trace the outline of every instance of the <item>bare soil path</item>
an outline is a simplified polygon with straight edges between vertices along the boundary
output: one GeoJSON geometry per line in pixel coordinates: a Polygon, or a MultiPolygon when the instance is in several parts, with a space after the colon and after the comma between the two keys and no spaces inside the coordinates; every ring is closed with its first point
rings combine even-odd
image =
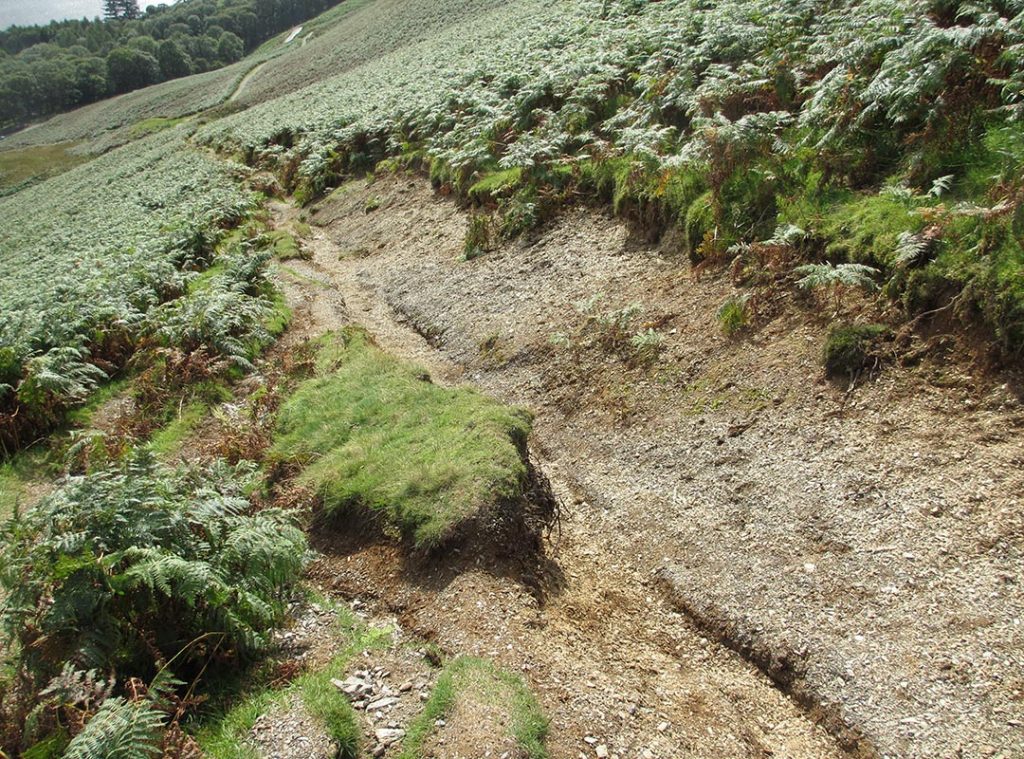
{"type": "Polygon", "coordinates": [[[238,82],[234,90],[228,97],[226,102],[235,102],[241,97],[250,81],[266,66],[271,62],[269,61],[264,61],[249,69],[238,82]]]}

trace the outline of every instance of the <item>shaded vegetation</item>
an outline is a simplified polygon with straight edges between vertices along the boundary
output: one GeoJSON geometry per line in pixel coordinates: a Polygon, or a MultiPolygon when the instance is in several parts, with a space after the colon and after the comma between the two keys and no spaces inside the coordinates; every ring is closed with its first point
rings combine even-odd
{"type": "Polygon", "coordinates": [[[309,713],[321,722],[338,747],[338,759],[353,759],[358,755],[361,733],[356,714],[347,699],[330,680],[342,678],[353,657],[360,652],[383,647],[390,642],[391,634],[388,630],[369,627],[349,610],[320,599],[322,603],[328,604],[338,616],[334,632],[338,642],[339,653],[323,666],[301,674],[284,687],[271,685],[267,675],[253,683],[248,683],[241,694],[227,693],[215,702],[214,707],[197,718],[191,728],[204,755],[213,759],[251,759],[255,754],[245,743],[246,737],[258,718],[276,708],[283,708],[292,698],[299,698],[309,713]]]}
{"type": "Polygon", "coordinates": [[[247,496],[254,483],[254,468],[244,464],[234,467],[219,463],[206,467],[162,468],[142,454],[118,467],[72,478],[33,509],[4,525],[1,581],[7,598],[1,619],[18,675],[17,686],[2,703],[6,717],[23,729],[4,735],[5,750],[28,747],[62,725],[86,727],[63,712],[93,713],[96,705],[123,691],[133,677],[174,692],[181,683],[169,678],[171,671],[191,679],[207,669],[253,657],[267,644],[269,632],[283,620],[284,600],[300,575],[305,559],[305,537],[287,514],[274,510],[253,511],[247,496]],[[39,694],[54,693],[54,682],[97,678],[95,672],[104,672],[109,684],[91,691],[93,704],[78,704],[82,696],[39,699],[39,694]]]}
{"type": "Polygon", "coordinates": [[[870,365],[877,357],[873,352],[877,340],[889,330],[883,325],[857,325],[837,324],[829,330],[823,353],[823,362],[828,376],[852,377],[870,365]]]}

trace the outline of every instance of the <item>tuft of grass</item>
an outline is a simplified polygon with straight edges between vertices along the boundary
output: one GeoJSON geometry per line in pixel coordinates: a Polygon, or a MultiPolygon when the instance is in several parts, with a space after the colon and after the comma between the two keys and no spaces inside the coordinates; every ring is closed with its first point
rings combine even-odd
{"type": "Polygon", "coordinates": [[[422,371],[391,358],[377,348],[365,333],[354,329],[324,337],[317,359],[317,376],[301,385],[281,407],[271,459],[306,465],[299,479],[317,490],[329,515],[368,511],[377,514],[385,524],[413,542],[417,548],[435,548],[457,533],[460,527],[490,508],[520,499],[527,479],[526,441],[532,423],[526,412],[504,406],[468,389],[445,389],[432,384],[422,371]]]}
{"type": "Polygon", "coordinates": [[[320,721],[337,745],[339,759],[355,759],[358,755],[361,732],[355,712],[347,699],[330,681],[344,676],[350,655],[336,657],[325,667],[303,675],[295,683],[304,705],[311,715],[320,721]]]}
{"type": "Polygon", "coordinates": [[[723,333],[727,336],[732,337],[748,326],[750,320],[748,310],[749,295],[731,296],[725,300],[718,310],[716,316],[723,333]]]}
{"type": "Polygon", "coordinates": [[[515,167],[510,169],[494,171],[487,173],[468,189],[468,194],[471,199],[480,202],[495,199],[509,193],[517,188],[522,183],[523,171],[521,167],[515,167]]]}
{"type": "Polygon", "coordinates": [[[182,407],[169,422],[152,435],[147,446],[149,450],[161,460],[169,460],[180,452],[185,441],[198,426],[211,410],[208,403],[201,401],[194,401],[182,407]]]}
{"type": "MultiPolygon", "coordinates": [[[[532,693],[518,676],[495,667],[491,662],[476,657],[462,656],[445,665],[429,698],[422,711],[410,725],[403,743],[399,759],[422,759],[424,742],[438,729],[436,722],[452,714],[463,700],[483,701],[487,710],[501,713],[505,718],[497,721],[508,726],[508,736],[515,740],[523,756],[533,759],[546,759],[548,754],[544,745],[549,723],[532,693]]],[[[496,743],[506,736],[493,736],[496,743]]]]}
{"type": "Polygon", "coordinates": [[[832,327],[828,334],[823,353],[823,361],[827,376],[852,376],[867,366],[872,358],[872,347],[877,340],[889,330],[883,325],[858,325],[840,324],[832,327]]]}
{"type": "Polygon", "coordinates": [[[271,290],[269,297],[271,308],[264,320],[264,326],[267,332],[274,338],[280,337],[284,333],[291,321],[292,311],[288,305],[282,291],[276,287],[271,290]]]}

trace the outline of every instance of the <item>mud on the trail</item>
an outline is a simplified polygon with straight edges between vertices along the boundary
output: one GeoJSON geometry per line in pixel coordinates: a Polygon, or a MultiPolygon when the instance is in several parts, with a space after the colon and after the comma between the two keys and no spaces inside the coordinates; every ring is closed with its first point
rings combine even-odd
{"type": "Polygon", "coordinates": [[[851,392],[823,380],[819,360],[824,331],[804,306],[785,300],[771,322],[738,341],[722,337],[713,314],[731,290],[727,277],[711,272],[696,280],[684,263],[634,239],[623,224],[590,211],[572,210],[542,231],[469,262],[461,259],[466,214],[419,179],[392,177],[336,194],[312,214],[311,262],[289,262],[288,297],[321,315],[300,317],[313,332],[350,320],[364,324],[385,349],[425,365],[438,382],[475,384],[490,394],[535,411],[535,445],[563,503],[563,525],[547,556],[563,577],[542,595],[485,561],[436,578],[409,572],[385,544],[349,545],[323,559],[339,593],[375,599],[449,650],[490,656],[525,673],[553,720],[549,745],[554,757],[590,756],[601,743],[618,756],[832,756],[847,752],[896,756],[1013,756],[1024,753],[1020,571],[1024,526],[1021,508],[1024,414],[1011,387],[973,376],[953,362],[927,362],[913,369],[893,367],[851,392]],[[582,315],[576,305],[601,293],[613,308],[637,302],[664,337],[664,349],[653,367],[632,367],[615,355],[552,344],[552,335],[576,335],[582,315]],[[345,304],[325,313],[322,298],[345,304]]]}

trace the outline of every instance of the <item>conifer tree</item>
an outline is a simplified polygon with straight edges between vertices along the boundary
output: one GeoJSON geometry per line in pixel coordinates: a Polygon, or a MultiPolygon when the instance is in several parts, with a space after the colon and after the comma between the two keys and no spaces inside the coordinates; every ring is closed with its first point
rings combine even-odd
{"type": "Polygon", "coordinates": [[[104,0],[104,16],[108,19],[124,20],[137,19],[141,14],[137,0],[104,0]]]}

